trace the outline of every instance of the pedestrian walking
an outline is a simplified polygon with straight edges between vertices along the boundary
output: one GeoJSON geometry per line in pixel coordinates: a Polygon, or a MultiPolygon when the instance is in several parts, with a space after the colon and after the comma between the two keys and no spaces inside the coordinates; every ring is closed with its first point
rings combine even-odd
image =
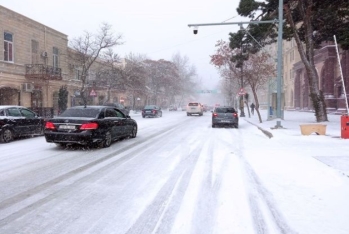
{"type": "Polygon", "coordinates": [[[254,115],[255,104],[253,102],[250,106],[252,115],[254,115]]]}

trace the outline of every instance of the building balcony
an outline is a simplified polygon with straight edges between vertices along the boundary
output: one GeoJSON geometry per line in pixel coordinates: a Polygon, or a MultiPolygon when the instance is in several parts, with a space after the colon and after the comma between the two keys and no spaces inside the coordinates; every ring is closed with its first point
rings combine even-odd
{"type": "Polygon", "coordinates": [[[25,77],[30,79],[31,78],[41,79],[46,80],[62,80],[62,77],[61,72],[62,74],[61,68],[59,68],[42,64],[26,64],[25,66],[26,68],[25,77]]]}

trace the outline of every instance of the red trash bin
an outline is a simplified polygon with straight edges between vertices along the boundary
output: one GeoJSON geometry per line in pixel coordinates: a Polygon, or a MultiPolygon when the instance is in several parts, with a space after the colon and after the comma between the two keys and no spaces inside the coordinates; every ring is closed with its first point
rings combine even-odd
{"type": "Polygon", "coordinates": [[[342,115],[341,118],[341,138],[348,139],[349,137],[349,116],[347,115],[342,115]]]}

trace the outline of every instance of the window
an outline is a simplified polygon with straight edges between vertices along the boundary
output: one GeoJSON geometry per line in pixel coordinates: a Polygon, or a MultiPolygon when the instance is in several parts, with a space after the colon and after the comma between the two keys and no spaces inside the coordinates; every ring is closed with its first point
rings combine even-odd
{"type": "Polygon", "coordinates": [[[53,66],[54,68],[58,68],[58,51],[59,53],[58,48],[54,47],[53,47],[53,66]]]}
{"type": "Polygon", "coordinates": [[[124,114],[121,112],[117,110],[116,109],[117,117],[124,118],[125,118],[124,114]]]}
{"type": "Polygon", "coordinates": [[[117,117],[117,114],[115,110],[113,109],[107,109],[105,113],[105,117],[117,117]]]}
{"type": "Polygon", "coordinates": [[[21,113],[25,118],[30,119],[34,118],[36,117],[35,113],[32,112],[32,111],[25,109],[21,109],[21,111],[20,109],[21,113]]]}
{"type": "Polygon", "coordinates": [[[293,61],[294,59],[294,50],[293,48],[290,54],[290,61],[293,61]]]}
{"type": "Polygon", "coordinates": [[[17,117],[21,117],[22,116],[20,112],[17,108],[12,108],[8,109],[9,116],[17,117]]]}
{"type": "Polygon", "coordinates": [[[0,116],[6,116],[4,108],[3,110],[0,110],[0,116]]]}
{"type": "Polygon", "coordinates": [[[79,68],[75,68],[75,80],[81,80],[81,78],[82,70],[79,68]]]}
{"type": "Polygon", "coordinates": [[[31,46],[32,60],[32,64],[37,64],[39,63],[39,59],[38,48],[39,44],[38,41],[34,40],[31,41],[31,46]]]}
{"type": "Polygon", "coordinates": [[[14,62],[13,61],[13,35],[9,33],[5,32],[4,35],[4,61],[14,62]]]}

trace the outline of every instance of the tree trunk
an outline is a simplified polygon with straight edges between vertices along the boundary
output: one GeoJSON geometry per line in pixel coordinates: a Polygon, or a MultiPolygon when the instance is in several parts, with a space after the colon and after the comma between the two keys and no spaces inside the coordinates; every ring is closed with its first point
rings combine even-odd
{"type": "Polygon", "coordinates": [[[259,111],[259,103],[258,96],[254,87],[251,87],[255,102],[255,110],[258,116],[259,122],[262,123],[262,119],[259,111]]]}
{"type": "MultiPolygon", "coordinates": [[[[316,120],[317,122],[328,121],[325,102],[324,97],[322,93],[319,88],[319,79],[318,74],[315,67],[314,58],[314,52],[313,41],[312,37],[313,31],[309,14],[303,14],[303,22],[305,30],[306,35],[305,40],[305,45],[301,41],[295,23],[292,17],[291,10],[286,3],[284,6],[286,16],[293,30],[294,36],[301,59],[305,67],[307,75],[309,85],[309,89],[310,95],[315,112],[316,120]]],[[[302,12],[307,12],[310,8],[310,6],[307,6],[305,2],[299,2],[299,7],[302,7],[302,12]]]]}

